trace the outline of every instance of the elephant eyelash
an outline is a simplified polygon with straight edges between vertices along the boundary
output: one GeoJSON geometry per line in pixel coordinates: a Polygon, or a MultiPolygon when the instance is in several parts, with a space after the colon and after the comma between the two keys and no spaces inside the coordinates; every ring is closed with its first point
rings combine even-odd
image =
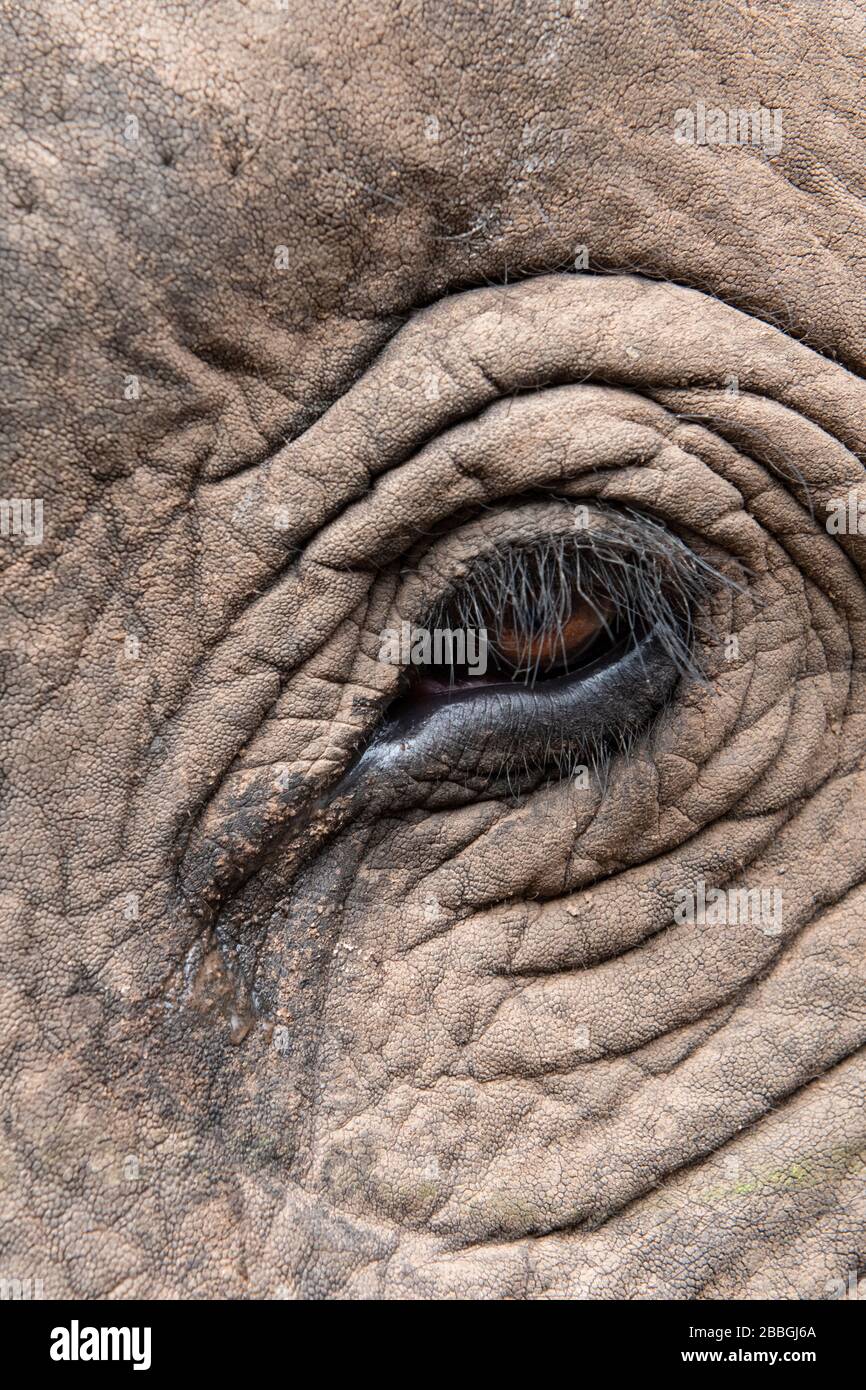
{"type": "Polygon", "coordinates": [[[673,704],[684,677],[705,681],[701,654],[713,642],[713,601],[723,589],[744,592],[744,569],[724,573],[656,519],[640,512],[595,504],[580,511],[581,523],[567,531],[559,520],[533,539],[491,546],[475,556],[426,613],[423,632],[449,638],[449,655],[441,648],[422,661],[406,660],[405,678],[377,736],[360,762],[362,780],[377,768],[386,780],[403,778],[412,789],[443,778],[448,786],[462,786],[474,795],[518,797],[546,781],[589,775],[593,785],[606,783],[615,756],[633,757],[661,712],[673,704]],[[484,662],[469,656],[469,634],[483,635],[484,662]],[[526,651],[537,653],[535,662],[523,659],[526,651]],[[502,635],[508,638],[504,661],[502,635]]]}
{"type": "MultiPolygon", "coordinates": [[[[696,626],[712,594],[721,587],[742,591],[742,585],[725,575],[657,521],[645,514],[593,505],[593,526],[489,551],[472,564],[463,579],[440,599],[429,621],[432,627],[485,630],[495,651],[497,634],[507,625],[519,634],[529,652],[533,633],[545,632],[551,645],[566,653],[566,626],[577,599],[593,609],[610,639],[615,630],[635,642],[652,627],[670,661],[680,675],[702,679],[694,654],[696,626]]],[[[526,661],[522,672],[524,683],[532,686],[540,677],[539,663],[526,661]]]]}

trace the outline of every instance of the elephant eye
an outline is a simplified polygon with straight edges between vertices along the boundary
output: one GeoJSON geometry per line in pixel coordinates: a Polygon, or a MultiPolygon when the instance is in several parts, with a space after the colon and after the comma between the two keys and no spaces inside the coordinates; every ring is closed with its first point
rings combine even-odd
{"type": "Polygon", "coordinates": [[[390,710],[379,742],[393,742],[409,760],[423,743],[425,759],[479,775],[486,787],[504,772],[511,787],[516,764],[535,780],[580,763],[597,762],[641,733],[669,700],[682,675],[697,674],[693,645],[698,619],[717,584],[739,585],[723,576],[660,523],[647,515],[596,506],[589,526],[488,549],[470,563],[421,624],[408,633],[403,691],[390,710]]]}
{"type": "Polygon", "coordinates": [[[492,550],[481,557],[439,603],[427,621],[428,642],[410,670],[411,690],[425,697],[519,683],[531,691],[549,681],[580,673],[612,652],[633,647],[653,631],[679,672],[691,669],[692,614],[715,574],[712,567],[650,517],[596,508],[593,528],[492,550]]]}
{"type": "Polygon", "coordinates": [[[432,621],[432,659],[414,671],[414,689],[428,695],[469,686],[473,683],[487,685],[517,681],[529,686],[575,670],[600,654],[604,647],[614,641],[621,626],[615,600],[587,571],[580,547],[564,542],[543,547],[510,549],[492,556],[471,575],[467,583],[439,608],[432,621]]]}

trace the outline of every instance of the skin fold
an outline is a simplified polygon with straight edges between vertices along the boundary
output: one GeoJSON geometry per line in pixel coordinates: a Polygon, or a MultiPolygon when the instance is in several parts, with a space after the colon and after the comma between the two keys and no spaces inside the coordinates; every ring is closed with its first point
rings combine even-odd
{"type": "MultiPolygon", "coordinates": [[[[98,6],[4,5],[3,496],[44,499],[42,544],[2,537],[1,1278],[39,1279],[48,1298],[828,1298],[862,1269],[866,1250],[866,688],[866,536],[826,529],[833,499],[866,500],[866,337],[862,8],[843,0],[711,5],[603,0],[481,4],[109,3],[98,6]],[[528,761],[518,785],[498,783],[495,720],[457,717],[383,737],[402,671],[378,658],[382,630],[423,620],[485,548],[571,527],[575,505],[651,515],[720,575],[695,622],[696,677],[675,682],[648,656],[647,729],[588,779],[531,775],[545,751],[525,692],[512,698],[528,761]],[[782,147],[678,143],[674,113],[697,105],[781,111],[782,147]],[[679,893],[697,884],[782,894],[775,923],[678,921],[679,893]]],[[[601,685],[580,725],[607,712],[601,685]]]]}

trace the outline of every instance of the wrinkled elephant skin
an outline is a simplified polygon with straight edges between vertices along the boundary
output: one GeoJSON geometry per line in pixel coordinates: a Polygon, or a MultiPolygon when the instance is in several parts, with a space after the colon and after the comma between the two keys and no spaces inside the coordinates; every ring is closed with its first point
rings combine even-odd
{"type": "Polygon", "coordinates": [[[845,0],[730,6],[590,0],[531,5],[144,4],[19,8],[9,20],[4,132],[6,497],[42,500],[42,541],[8,522],[3,538],[2,1276],[39,1278],[53,1297],[820,1298],[862,1265],[866,1243],[866,586],[866,538],[857,531],[866,447],[863,12],[845,0]],[[579,504],[600,538],[609,517],[650,518],[717,575],[694,615],[695,670],[674,678],[651,633],[633,661],[619,750],[584,780],[540,768],[622,714],[622,688],[602,669],[554,749],[546,722],[572,695],[517,686],[394,722],[405,672],[380,657],[381,632],[420,621],[483,556],[567,533],[579,504]],[[756,107],[768,118],[747,141],[711,133],[706,114],[756,107]],[[684,916],[688,892],[723,908],[684,916]]]}

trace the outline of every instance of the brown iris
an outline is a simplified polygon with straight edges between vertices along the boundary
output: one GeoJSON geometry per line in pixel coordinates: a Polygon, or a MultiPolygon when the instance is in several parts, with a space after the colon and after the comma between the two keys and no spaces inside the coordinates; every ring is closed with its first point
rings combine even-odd
{"type": "Polygon", "coordinates": [[[490,644],[501,663],[519,672],[528,671],[545,672],[557,667],[566,669],[593,644],[602,632],[608,631],[613,611],[612,605],[605,601],[590,602],[582,598],[576,598],[571,610],[555,625],[542,628],[527,628],[514,622],[513,617],[494,631],[488,633],[490,644]]]}

